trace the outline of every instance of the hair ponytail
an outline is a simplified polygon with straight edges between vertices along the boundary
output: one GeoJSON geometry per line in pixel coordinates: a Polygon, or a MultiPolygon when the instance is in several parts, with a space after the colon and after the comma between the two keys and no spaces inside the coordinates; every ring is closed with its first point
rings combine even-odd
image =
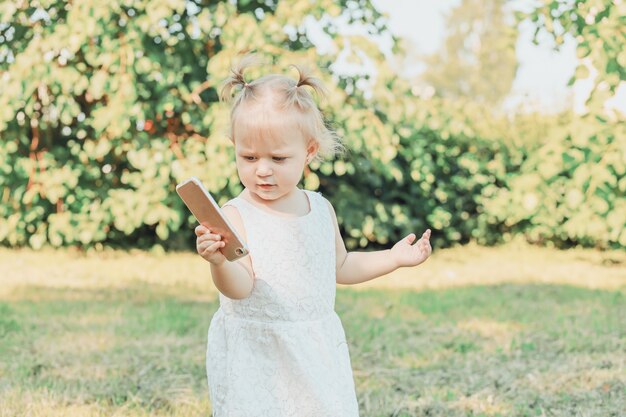
{"type": "Polygon", "coordinates": [[[222,84],[220,95],[220,99],[223,101],[227,101],[231,99],[234,90],[237,86],[241,86],[241,92],[236,98],[236,102],[240,101],[242,96],[246,95],[248,90],[252,90],[253,84],[246,81],[244,77],[244,72],[246,69],[259,63],[259,59],[255,54],[250,54],[245,56],[236,64],[231,69],[231,74],[222,84]]]}
{"type": "Polygon", "coordinates": [[[322,81],[312,75],[311,71],[307,68],[292,64],[291,67],[295,68],[298,72],[298,79],[288,97],[288,105],[295,105],[300,108],[303,109],[307,108],[310,104],[310,97],[306,91],[302,91],[303,87],[310,87],[319,97],[324,98],[327,96],[327,91],[322,82],[322,81]]]}

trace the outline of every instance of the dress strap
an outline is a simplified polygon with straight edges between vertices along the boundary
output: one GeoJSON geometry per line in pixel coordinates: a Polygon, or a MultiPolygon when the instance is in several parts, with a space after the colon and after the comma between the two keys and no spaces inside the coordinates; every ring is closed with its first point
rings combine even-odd
{"type": "Polygon", "coordinates": [[[243,201],[241,197],[238,196],[234,198],[225,203],[223,206],[231,206],[237,209],[237,210],[242,218],[248,216],[249,207],[247,202],[243,201]]]}
{"type": "Polygon", "coordinates": [[[306,190],[301,190],[305,193],[310,206],[309,208],[311,211],[315,211],[319,210],[320,197],[318,193],[314,191],[306,190]]]}
{"type": "Polygon", "coordinates": [[[316,211],[320,210],[321,207],[322,209],[323,198],[320,192],[308,190],[303,190],[306,194],[308,198],[309,204],[310,202],[310,210],[312,211],[316,211]]]}
{"type": "Polygon", "coordinates": [[[254,235],[255,231],[254,229],[256,224],[258,224],[256,217],[253,217],[257,214],[252,210],[251,211],[247,202],[243,201],[241,197],[235,197],[224,204],[223,207],[230,206],[236,208],[239,214],[249,248],[251,243],[250,240],[251,236],[254,235]]]}

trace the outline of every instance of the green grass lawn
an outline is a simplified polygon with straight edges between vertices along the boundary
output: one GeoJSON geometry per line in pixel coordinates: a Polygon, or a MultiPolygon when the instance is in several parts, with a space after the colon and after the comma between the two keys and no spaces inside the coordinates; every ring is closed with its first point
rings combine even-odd
{"type": "MultiPolygon", "coordinates": [[[[572,261],[588,262],[592,274],[603,268],[608,280],[596,276],[594,286],[556,283],[540,276],[550,256],[537,264],[536,276],[514,280],[436,287],[339,287],[336,308],[345,325],[362,416],[626,416],[626,275],[621,253],[610,255],[611,263],[594,262],[598,253],[571,253],[572,261]]],[[[144,253],[87,256],[74,260],[74,254],[1,251],[0,262],[12,275],[0,281],[0,416],[209,416],[210,412],[204,365],[206,334],[211,316],[218,306],[216,293],[203,271],[207,266],[190,255],[155,256],[144,253]]],[[[443,252],[421,268],[397,272],[402,276],[384,277],[390,282],[434,272],[455,252],[443,252]]],[[[474,248],[487,260],[492,252],[502,263],[502,252],[474,248]]],[[[484,276],[491,276],[488,266],[484,276]]]]}

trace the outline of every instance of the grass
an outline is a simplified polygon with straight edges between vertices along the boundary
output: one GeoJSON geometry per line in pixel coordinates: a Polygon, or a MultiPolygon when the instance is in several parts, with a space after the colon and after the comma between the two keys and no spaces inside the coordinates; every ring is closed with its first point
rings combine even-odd
{"type": "MultiPolygon", "coordinates": [[[[439,251],[421,268],[403,270],[361,286],[339,287],[336,306],[346,328],[362,417],[387,416],[626,416],[626,254],[577,250],[561,252],[522,246],[494,248],[468,247],[439,251]]],[[[218,301],[204,262],[192,254],[159,255],[142,252],[88,254],[0,250],[0,416],[210,416],[204,365],[206,330],[218,301]]]]}

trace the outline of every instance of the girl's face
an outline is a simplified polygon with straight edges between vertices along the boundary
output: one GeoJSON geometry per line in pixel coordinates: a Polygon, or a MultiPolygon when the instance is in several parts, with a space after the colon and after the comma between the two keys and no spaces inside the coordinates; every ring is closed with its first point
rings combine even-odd
{"type": "Polygon", "coordinates": [[[264,134],[250,134],[251,129],[244,129],[235,139],[236,165],[241,182],[253,195],[268,202],[278,200],[296,190],[303,173],[304,168],[317,151],[317,145],[314,141],[308,146],[305,137],[294,123],[287,123],[280,129],[267,130],[264,134]]]}

